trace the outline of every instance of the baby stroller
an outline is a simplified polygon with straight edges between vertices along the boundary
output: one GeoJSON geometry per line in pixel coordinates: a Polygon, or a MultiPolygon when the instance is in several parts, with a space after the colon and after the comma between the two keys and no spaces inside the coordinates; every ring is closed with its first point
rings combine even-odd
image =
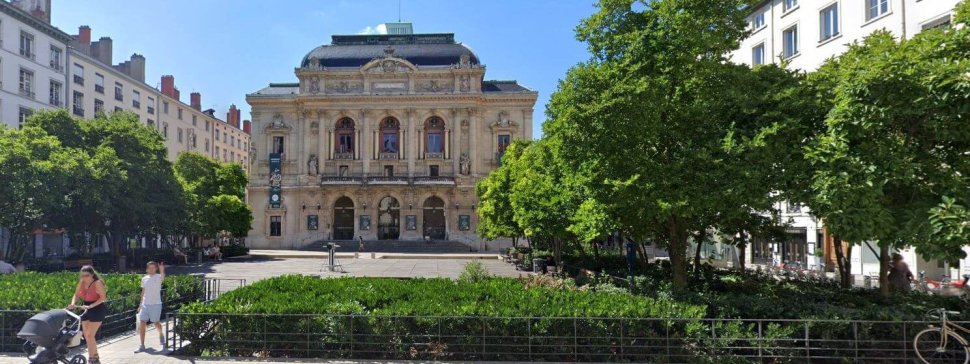
{"type": "Polygon", "coordinates": [[[68,361],[66,357],[70,348],[76,347],[81,344],[81,316],[65,309],[59,309],[39,313],[28,319],[17,335],[18,338],[25,340],[24,349],[31,364],[47,364],[59,362],[66,364],[86,364],[87,360],[84,356],[79,354],[74,356],[68,361]]]}

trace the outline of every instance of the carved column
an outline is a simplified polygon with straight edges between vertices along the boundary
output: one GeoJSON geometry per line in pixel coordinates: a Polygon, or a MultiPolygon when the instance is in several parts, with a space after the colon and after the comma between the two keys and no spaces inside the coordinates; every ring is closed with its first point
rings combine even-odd
{"type": "MultiPolygon", "coordinates": [[[[370,162],[371,156],[368,150],[372,148],[364,147],[369,145],[368,140],[364,139],[365,140],[358,140],[358,149],[360,154],[359,159],[362,163],[362,171],[364,175],[368,175],[370,168],[370,162]]],[[[359,134],[359,139],[366,138],[369,134],[371,126],[367,119],[368,109],[361,109],[359,115],[360,113],[361,126],[359,134]]]]}
{"type": "Polygon", "coordinates": [[[329,129],[325,127],[326,113],[324,110],[317,110],[315,114],[317,122],[317,133],[315,136],[317,144],[317,151],[316,153],[318,161],[318,168],[321,175],[325,173],[325,154],[326,140],[327,133],[324,131],[329,129]]]}
{"type": "Polygon", "coordinates": [[[420,152],[417,146],[418,138],[419,135],[415,132],[416,127],[414,119],[415,109],[405,109],[406,121],[406,129],[407,133],[404,142],[407,143],[407,148],[405,156],[408,162],[408,177],[414,177],[415,161],[418,153],[420,152]]]}
{"type": "Polygon", "coordinates": [[[310,151],[309,146],[310,131],[309,124],[309,110],[298,110],[298,120],[299,128],[297,129],[299,134],[299,144],[295,153],[297,154],[297,170],[300,176],[308,174],[307,163],[310,151]]]}
{"type": "Polygon", "coordinates": [[[451,109],[449,114],[450,114],[452,132],[450,136],[449,136],[452,141],[451,149],[452,147],[451,156],[455,175],[460,175],[460,158],[463,147],[461,141],[462,128],[461,125],[460,116],[457,109],[451,109]]]}
{"type": "Polygon", "coordinates": [[[488,159],[480,152],[479,143],[480,134],[479,129],[483,127],[479,119],[479,109],[473,108],[466,109],[469,124],[470,138],[470,148],[469,152],[470,168],[470,175],[476,175],[480,172],[485,173],[481,168],[484,160],[488,159]]]}

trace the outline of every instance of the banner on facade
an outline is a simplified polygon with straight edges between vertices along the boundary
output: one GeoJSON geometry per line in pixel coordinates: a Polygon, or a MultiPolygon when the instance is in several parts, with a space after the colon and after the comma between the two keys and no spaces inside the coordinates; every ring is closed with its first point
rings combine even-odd
{"type": "Polygon", "coordinates": [[[318,230],[319,226],[319,222],[318,215],[308,215],[307,218],[307,230],[309,230],[313,231],[318,230]]]}
{"type": "Polygon", "coordinates": [[[282,200],[281,195],[282,176],[281,169],[281,154],[277,153],[271,153],[269,156],[269,167],[270,171],[269,178],[269,196],[271,208],[280,208],[282,200]]]}

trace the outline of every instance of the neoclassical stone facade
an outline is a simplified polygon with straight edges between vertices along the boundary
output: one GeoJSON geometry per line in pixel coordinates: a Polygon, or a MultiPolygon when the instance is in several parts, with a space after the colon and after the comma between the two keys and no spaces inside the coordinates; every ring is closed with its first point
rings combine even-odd
{"type": "Polygon", "coordinates": [[[312,49],[295,71],[299,83],[273,84],[246,97],[252,108],[252,163],[248,199],[254,211],[254,223],[247,242],[257,248],[298,248],[318,241],[358,239],[373,240],[446,240],[463,242],[473,248],[483,247],[475,232],[477,223],[475,183],[499,165],[504,148],[514,139],[532,139],[532,113],[538,94],[511,81],[484,81],[485,68],[467,47],[455,42],[452,34],[334,36],[331,44],[312,49]]]}

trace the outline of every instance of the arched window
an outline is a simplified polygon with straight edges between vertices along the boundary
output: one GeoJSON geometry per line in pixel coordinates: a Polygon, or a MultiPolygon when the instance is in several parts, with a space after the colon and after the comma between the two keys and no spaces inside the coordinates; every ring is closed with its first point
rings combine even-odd
{"type": "Polygon", "coordinates": [[[444,130],[445,126],[444,121],[439,117],[435,116],[428,119],[425,124],[426,145],[426,152],[431,154],[444,152],[444,130]]]}
{"type": "Polygon", "coordinates": [[[381,153],[391,154],[390,158],[396,158],[396,153],[398,153],[399,147],[399,131],[400,129],[398,120],[392,117],[387,117],[380,123],[381,141],[381,153]]]}
{"type": "Polygon", "coordinates": [[[353,120],[349,118],[343,118],[338,120],[336,126],[336,137],[335,150],[338,159],[352,159],[354,150],[355,125],[353,120]],[[350,158],[346,158],[349,154],[350,158]]]}

